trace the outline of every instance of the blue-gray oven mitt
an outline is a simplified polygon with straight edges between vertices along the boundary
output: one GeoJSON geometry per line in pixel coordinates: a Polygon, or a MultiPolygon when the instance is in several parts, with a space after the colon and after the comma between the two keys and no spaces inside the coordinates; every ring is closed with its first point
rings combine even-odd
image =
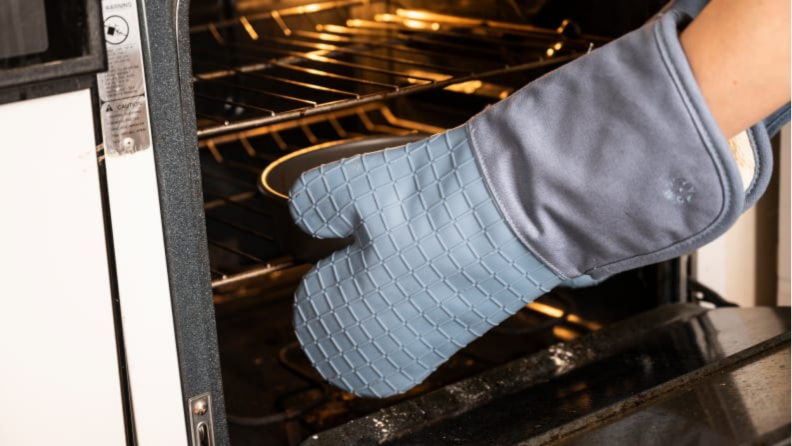
{"type": "Polygon", "coordinates": [[[291,191],[290,210],[299,227],[319,238],[355,236],[352,244],[317,263],[301,282],[295,297],[295,329],[303,349],[321,375],[340,388],[359,395],[382,397],[403,393],[419,383],[457,351],[562,281],[594,281],[615,273],[679,256],[711,241],[733,224],[746,204],[744,188],[728,144],[708,110],[689,67],[677,36],[690,17],[673,11],[635,31],[536,80],[459,127],[415,143],[330,163],[303,174],[291,191]]]}
{"type": "MultiPolygon", "coordinates": [[[[787,103],[763,120],[728,140],[734,156],[744,162],[740,166],[741,177],[744,181],[745,197],[743,212],[747,211],[764,193],[771,179],[773,167],[772,147],[769,140],[776,135],[784,125],[790,122],[790,103],[787,103]]],[[[672,11],[682,13],[694,18],[698,16],[711,0],[672,0],[658,13],[650,20],[655,20],[672,11]]],[[[607,276],[594,280],[586,275],[579,278],[563,281],[560,286],[579,288],[595,285],[607,279],[607,276]]]]}

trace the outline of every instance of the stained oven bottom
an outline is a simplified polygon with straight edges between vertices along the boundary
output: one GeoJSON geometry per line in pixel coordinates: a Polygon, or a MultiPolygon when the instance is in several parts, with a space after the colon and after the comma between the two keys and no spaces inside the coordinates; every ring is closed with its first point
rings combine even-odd
{"type": "MultiPolygon", "coordinates": [[[[542,351],[555,344],[575,339],[629,315],[643,311],[649,305],[645,299],[616,295],[623,287],[613,282],[601,289],[581,293],[563,290],[544,296],[454,356],[425,382],[406,394],[386,399],[361,398],[341,391],[327,384],[313,369],[301,350],[294,334],[291,320],[293,287],[285,287],[277,293],[264,292],[236,301],[228,301],[217,306],[217,324],[223,379],[231,440],[234,445],[259,444],[294,445],[313,435],[396,404],[533,353],[542,351]]],[[[631,278],[621,278],[614,282],[631,282],[631,278]]]]}

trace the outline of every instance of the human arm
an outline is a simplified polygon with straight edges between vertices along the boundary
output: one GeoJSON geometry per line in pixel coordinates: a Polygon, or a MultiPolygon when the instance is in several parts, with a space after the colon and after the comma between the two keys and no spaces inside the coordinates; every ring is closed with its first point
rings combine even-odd
{"type": "Polygon", "coordinates": [[[730,138],[760,121],[790,100],[790,2],[786,0],[712,0],[701,13],[681,34],[680,41],[706,102],[725,136],[730,138]]]}

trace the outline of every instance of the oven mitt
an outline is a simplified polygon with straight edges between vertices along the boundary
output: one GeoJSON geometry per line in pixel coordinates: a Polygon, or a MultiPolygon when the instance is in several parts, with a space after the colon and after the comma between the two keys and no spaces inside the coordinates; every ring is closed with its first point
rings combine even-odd
{"type": "Polygon", "coordinates": [[[540,78],[458,127],[420,142],[323,165],[302,175],[291,191],[290,210],[295,222],[306,232],[320,238],[354,236],[354,243],[318,262],[302,281],[295,295],[295,330],[305,353],[322,376],[340,388],[362,396],[384,397],[404,392],[418,384],[456,352],[562,281],[598,280],[618,272],[673,258],[707,244],[731,226],[744,208],[745,192],[728,144],[706,106],[677,37],[690,18],[683,13],[672,12],[540,78]]]}

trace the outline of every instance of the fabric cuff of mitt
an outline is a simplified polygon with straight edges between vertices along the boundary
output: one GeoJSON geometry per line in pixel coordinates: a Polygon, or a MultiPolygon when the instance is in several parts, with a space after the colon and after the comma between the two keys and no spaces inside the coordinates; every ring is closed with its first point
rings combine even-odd
{"type": "MultiPolygon", "coordinates": [[[[474,118],[468,127],[473,149],[492,194],[511,227],[523,243],[561,277],[566,279],[586,275],[597,279],[640,266],[677,257],[710,242],[731,226],[743,211],[746,201],[742,180],[728,144],[707,107],[677,36],[691,20],[685,13],[673,11],[651,23],[543,77],[474,118]]],[[[770,165],[766,153],[757,153],[757,164],[770,165]]]]}

